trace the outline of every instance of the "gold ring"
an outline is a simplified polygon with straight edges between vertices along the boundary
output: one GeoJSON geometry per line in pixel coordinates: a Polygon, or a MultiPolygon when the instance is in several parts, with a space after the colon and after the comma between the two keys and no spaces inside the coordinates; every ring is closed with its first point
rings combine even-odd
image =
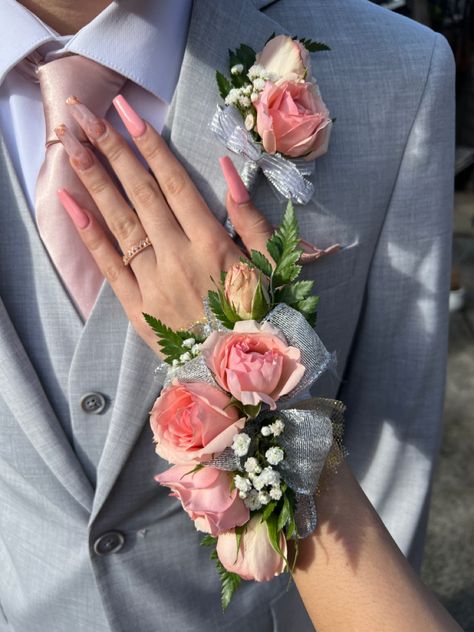
{"type": "Polygon", "coordinates": [[[150,240],[148,236],[147,236],[135,244],[123,255],[123,263],[125,266],[129,265],[130,261],[138,254],[148,247],[152,245],[150,240]]]}

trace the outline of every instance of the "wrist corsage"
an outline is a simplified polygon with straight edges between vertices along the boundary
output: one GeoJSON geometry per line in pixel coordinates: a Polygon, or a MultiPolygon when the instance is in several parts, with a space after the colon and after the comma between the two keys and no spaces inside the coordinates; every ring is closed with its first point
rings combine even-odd
{"type": "Polygon", "coordinates": [[[324,371],[334,366],[335,358],[326,349],[314,330],[318,298],[311,295],[313,281],[299,280],[300,237],[292,203],[288,204],[282,223],[266,243],[273,264],[260,252],[252,251],[250,260],[242,259],[223,275],[215,291],[210,291],[205,302],[206,319],[188,331],[173,331],[149,314],[144,316],[157,335],[168,368],[163,389],[151,411],[151,423],[157,454],[173,465],[155,478],[159,483],[170,488],[198,529],[206,534],[201,544],[212,547],[222,586],[222,604],[225,609],[242,579],[265,581],[293,568],[296,561],[298,539],[306,537],[317,527],[315,496],[320,475],[333,445],[342,439],[342,402],[319,398],[304,399],[304,394],[324,371]],[[290,556],[289,539],[294,541],[290,556]]]}
{"type": "Polygon", "coordinates": [[[250,190],[260,169],[282,196],[300,204],[306,204],[313,195],[313,185],[307,177],[313,173],[315,159],[327,152],[332,124],[328,109],[322,99],[317,83],[311,72],[310,52],[329,51],[328,45],[306,39],[273,34],[259,54],[243,43],[236,51],[229,51],[229,77],[216,71],[216,78],[219,92],[224,101],[224,106],[218,106],[211,124],[211,129],[230,151],[243,155],[246,164],[241,175],[246,185],[250,190]]]}

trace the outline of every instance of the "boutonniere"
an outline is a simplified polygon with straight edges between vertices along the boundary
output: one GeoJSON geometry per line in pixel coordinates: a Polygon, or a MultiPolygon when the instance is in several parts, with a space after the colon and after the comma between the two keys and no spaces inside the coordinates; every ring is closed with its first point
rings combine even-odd
{"type": "Polygon", "coordinates": [[[323,372],[334,366],[336,357],[328,352],[314,330],[318,298],[312,294],[313,281],[300,280],[300,237],[293,206],[289,202],[282,223],[266,243],[274,265],[261,252],[253,251],[250,260],[242,259],[225,272],[205,301],[206,319],[194,324],[186,331],[174,331],[152,316],[145,314],[145,318],[156,334],[168,368],[163,390],[153,406],[150,419],[157,453],[172,466],[154,479],[170,489],[198,530],[206,534],[200,544],[211,547],[222,587],[221,600],[225,610],[242,580],[268,581],[285,571],[291,572],[296,562],[299,539],[307,537],[317,526],[315,494],[324,464],[335,468],[344,454],[342,446],[342,419],[344,407],[340,401],[317,398],[298,401],[323,372]]]}
{"type": "Polygon", "coordinates": [[[306,39],[272,34],[261,52],[257,53],[250,47],[244,44],[234,51],[229,51],[229,77],[216,71],[216,78],[219,92],[224,101],[224,106],[219,105],[212,121],[211,128],[229,150],[244,156],[246,163],[241,177],[249,189],[252,185],[260,169],[282,196],[300,204],[306,204],[314,194],[313,184],[305,177],[313,173],[315,159],[326,153],[333,123],[311,70],[310,53],[331,50],[325,44],[306,39]]]}

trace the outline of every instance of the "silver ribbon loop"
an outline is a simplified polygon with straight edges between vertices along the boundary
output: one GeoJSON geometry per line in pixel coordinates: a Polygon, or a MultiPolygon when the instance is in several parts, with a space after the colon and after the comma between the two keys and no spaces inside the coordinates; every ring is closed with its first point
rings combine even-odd
{"type": "Polygon", "coordinates": [[[308,203],[314,194],[314,188],[312,183],[303,176],[311,175],[314,169],[314,161],[305,161],[301,159],[290,160],[277,153],[270,154],[262,150],[260,144],[255,141],[250,132],[244,128],[241,114],[234,106],[218,106],[210,125],[212,131],[225,145],[230,151],[243,156],[252,166],[246,164],[243,173],[245,183],[249,186],[255,179],[257,171],[256,167],[260,167],[267,178],[279,193],[285,198],[303,205],[308,203]]]}

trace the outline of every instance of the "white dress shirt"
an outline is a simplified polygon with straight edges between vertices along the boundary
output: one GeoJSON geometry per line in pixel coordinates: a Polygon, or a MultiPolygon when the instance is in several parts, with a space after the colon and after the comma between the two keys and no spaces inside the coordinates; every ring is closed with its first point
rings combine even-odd
{"type": "MultiPolygon", "coordinates": [[[[0,128],[31,209],[34,213],[35,186],[39,170],[44,159],[45,126],[39,85],[19,73],[15,67],[23,58],[37,49],[47,61],[65,53],[81,54],[113,69],[129,79],[122,92],[133,107],[158,130],[162,130],[179,75],[193,0],[134,0],[132,12],[122,8],[119,1],[113,2],[91,22],[74,35],[60,36],[26,8],[14,0],[0,0],[0,128]]],[[[112,107],[107,116],[111,123],[126,135],[124,128],[112,107]]]]}

